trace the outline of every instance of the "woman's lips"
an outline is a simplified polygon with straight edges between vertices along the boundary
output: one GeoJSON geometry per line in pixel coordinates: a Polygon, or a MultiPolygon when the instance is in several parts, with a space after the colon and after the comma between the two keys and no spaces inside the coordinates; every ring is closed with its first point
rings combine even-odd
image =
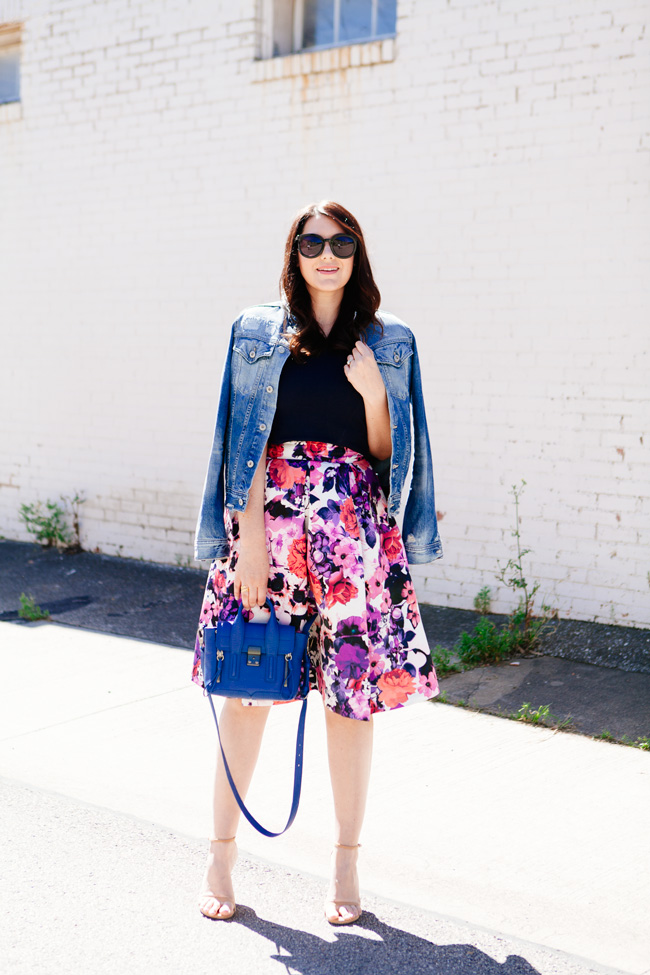
{"type": "Polygon", "coordinates": [[[329,274],[338,272],[338,268],[316,268],[319,273],[329,274]]]}

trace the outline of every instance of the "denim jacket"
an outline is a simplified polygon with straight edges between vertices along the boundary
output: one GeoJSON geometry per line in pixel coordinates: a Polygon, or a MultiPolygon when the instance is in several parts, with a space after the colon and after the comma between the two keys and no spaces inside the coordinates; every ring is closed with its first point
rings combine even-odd
{"type": "MultiPolygon", "coordinates": [[[[288,343],[282,332],[295,330],[291,320],[285,330],[286,308],[278,302],[246,308],[232,326],[229,345],[223,369],[215,430],[196,530],[195,557],[200,560],[225,558],[229,552],[223,516],[225,506],[236,511],[245,510],[251,484],[271,428],[276,407],[278,384],[282,367],[289,357],[288,343]]],[[[390,514],[397,515],[409,467],[411,452],[411,409],[413,418],[414,459],[410,489],[404,513],[402,535],[408,560],[414,564],[432,562],[443,555],[437,524],[431,457],[416,341],[410,329],[396,317],[380,311],[377,316],[383,324],[383,336],[377,326],[370,326],[363,340],[373,351],[386,387],[391,425],[392,452],[389,459],[371,461],[386,495],[390,514]]]]}

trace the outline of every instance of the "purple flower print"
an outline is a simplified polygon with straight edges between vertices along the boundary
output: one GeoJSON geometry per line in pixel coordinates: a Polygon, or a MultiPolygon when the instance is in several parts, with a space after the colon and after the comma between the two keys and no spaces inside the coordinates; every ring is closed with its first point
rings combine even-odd
{"type": "Polygon", "coordinates": [[[346,539],[342,539],[333,546],[332,555],[332,560],[334,564],[349,572],[356,568],[358,564],[358,545],[355,540],[346,539]]]}
{"type": "Polygon", "coordinates": [[[356,636],[364,636],[366,633],[366,627],[362,617],[354,616],[351,616],[339,621],[336,628],[336,633],[337,637],[356,636]]]}
{"type": "Polygon", "coordinates": [[[350,710],[356,719],[365,720],[370,719],[371,713],[370,704],[367,693],[360,689],[353,692],[349,697],[349,702],[350,710]]]}
{"type": "Polygon", "coordinates": [[[331,572],[330,559],[330,542],[328,536],[323,532],[318,532],[309,536],[308,545],[308,554],[312,565],[319,575],[328,577],[331,572]]]}
{"type": "Polygon", "coordinates": [[[370,548],[374,548],[377,542],[377,534],[373,524],[369,519],[368,521],[364,521],[363,527],[366,543],[370,548]]]}
{"type": "Polygon", "coordinates": [[[375,651],[371,650],[368,656],[368,676],[370,680],[376,681],[383,672],[385,667],[385,661],[384,657],[375,651]]]}
{"type": "Polygon", "coordinates": [[[377,609],[368,607],[366,618],[367,630],[368,639],[373,640],[377,637],[381,623],[381,612],[377,609]]]}
{"type": "Polygon", "coordinates": [[[331,522],[335,524],[338,524],[340,516],[340,503],[336,500],[329,499],[326,507],[319,508],[317,514],[324,522],[331,522]]]}
{"type": "Polygon", "coordinates": [[[348,643],[343,643],[333,658],[341,674],[345,678],[358,678],[366,669],[366,651],[364,646],[359,646],[348,643]]]}
{"type": "MultiPolygon", "coordinates": [[[[317,685],[328,709],[346,717],[366,720],[375,713],[434,697],[438,690],[435,672],[420,619],[416,593],[396,521],[390,514],[380,482],[369,462],[347,448],[313,441],[271,445],[268,456],[264,516],[270,559],[268,587],[278,619],[296,626],[317,609],[319,616],[307,644],[312,664],[312,683],[317,685]],[[296,574],[292,568],[298,540],[302,540],[302,572],[296,574]]],[[[195,645],[192,680],[202,686],[200,660],[205,627],[233,621],[241,605],[232,595],[241,542],[237,512],[225,508],[224,519],[230,546],[229,556],[212,562],[207,582],[195,645]]],[[[258,620],[260,611],[243,615],[258,620]]]]}

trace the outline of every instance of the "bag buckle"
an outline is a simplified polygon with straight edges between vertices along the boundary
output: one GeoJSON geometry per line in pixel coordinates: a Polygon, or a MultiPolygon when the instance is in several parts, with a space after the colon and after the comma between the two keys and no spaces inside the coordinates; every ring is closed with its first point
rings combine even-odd
{"type": "Polygon", "coordinates": [[[247,666],[259,667],[261,662],[261,647],[257,647],[249,646],[247,649],[247,666]]]}
{"type": "Polygon", "coordinates": [[[288,652],[285,656],[284,681],[283,687],[288,687],[289,669],[289,664],[292,659],[292,654],[288,652]]]}
{"type": "Polygon", "coordinates": [[[221,679],[221,673],[224,656],[223,650],[220,647],[217,651],[216,658],[217,658],[215,680],[216,678],[216,683],[220,683],[221,679]]]}

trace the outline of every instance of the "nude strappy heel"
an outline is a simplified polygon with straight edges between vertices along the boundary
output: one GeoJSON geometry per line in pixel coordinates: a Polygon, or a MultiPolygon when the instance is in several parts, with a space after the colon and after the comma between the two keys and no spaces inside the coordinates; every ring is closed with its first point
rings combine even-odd
{"type": "MultiPolygon", "coordinates": [[[[362,911],[360,901],[356,901],[347,899],[349,900],[326,900],[325,905],[325,915],[328,922],[333,925],[340,925],[351,924],[355,922],[360,918],[362,911]],[[341,907],[345,907],[353,911],[352,916],[343,918],[338,914],[341,907]]],[[[339,843],[335,843],[335,848],[341,848],[353,850],[358,850],[362,844],[350,845],[339,843]]]]}
{"type": "MultiPolygon", "coordinates": [[[[209,890],[204,892],[199,896],[198,903],[199,908],[202,914],[207,917],[214,920],[226,920],[232,917],[235,913],[236,909],[236,905],[233,898],[228,895],[224,895],[216,894],[209,890]],[[227,906],[231,908],[228,913],[210,913],[205,909],[209,900],[216,901],[220,904],[216,911],[220,911],[222,906],[227,906]]],[[[235,843],[236,836],[231,838],[211,838],[209,843],[235,843]]]]}

